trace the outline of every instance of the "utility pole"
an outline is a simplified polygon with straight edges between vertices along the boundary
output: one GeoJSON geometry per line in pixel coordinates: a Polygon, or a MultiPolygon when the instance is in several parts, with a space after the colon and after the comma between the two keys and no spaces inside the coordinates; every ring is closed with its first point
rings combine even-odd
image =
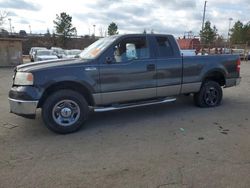
{"type": "Polygon", "coordinates": [[[103,28],[101,27],[99,28],[100,32],[100,36],[103,37],[103,28]]]}
{"type": "Polygon", "coordinates": [[[29,26],[30,36],[32,32],[31,31],[31,25],[29,25],[29,26]]]}
{"type": "MultiPolygon", "coordinates": [[[[203,17],[202,24],[202,28],[201,32],[203,32],[204,27],[205,17],[206,9],[207,1],[205,1],[204,4],[203,17]]],[[[202,49],[201,47],[202,52],[202,56],[204,53],[203,44],[203,40],[201,35],[201,41],[202,49]]]]}
{"type": "Polygon", "coordinates": [[[94,30],[93,34],[95,38],[95,29],[96,25],[94,23],[93,28],[93,32],[94,30]]]}
{"type": "Polygon", "coordinates": [[[12,35],[12,27],[11,22],[11,18],[8,18],[10,27],[10,32],[12,35]]]}
{"type": "Polygon", "coordinates": [[[202,26],[202,30],[203,32],[205,19],[206,7],[207,1],[205,1],[204,6],[203,15],[202,26]]]}
{"type": "Polygon", "coordinates": [[[229,24],[228,33],[227,40],[228,44],[228,48],[230,48],[230,34],[231,22],[233,19],[234,18],[229,18],[229,24]]]}

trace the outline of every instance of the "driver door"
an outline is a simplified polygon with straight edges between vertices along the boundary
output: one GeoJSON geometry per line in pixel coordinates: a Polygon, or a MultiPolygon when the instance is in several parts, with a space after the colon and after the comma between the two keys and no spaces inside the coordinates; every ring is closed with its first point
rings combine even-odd
{"type": "Polygon", "coordinates": [[[145,37],[127,37],[122,39],[116,43],[109,49],[107,54],[102,58],[100,68],[101,95],[102,104],[120,103],[139,100],[154,98],[156,97],[156,61],[151,58],[149,45],[145,37]]]}

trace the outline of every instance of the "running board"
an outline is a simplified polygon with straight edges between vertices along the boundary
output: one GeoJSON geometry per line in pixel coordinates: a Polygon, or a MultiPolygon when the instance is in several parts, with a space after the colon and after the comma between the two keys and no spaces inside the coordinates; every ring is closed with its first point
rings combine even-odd
{"type": "Polygon", "coordinates": [[[176,98],[165,98],[162,100],[158,100],[145,102],[138,104],[139,103],[135,104],[135,103],[133,104],[121,105],[106,107],[94,107],[94,112],[103,112],[117,110],[131,108],[146,106],[156,104],[160,104],[172,102],[176,100],[176,98]]]}

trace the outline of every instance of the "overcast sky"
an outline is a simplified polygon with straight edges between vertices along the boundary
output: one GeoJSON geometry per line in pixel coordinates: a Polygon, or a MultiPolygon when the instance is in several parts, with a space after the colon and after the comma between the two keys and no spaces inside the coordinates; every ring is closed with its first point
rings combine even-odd
{"type": "MultiPolygon", "coordinates": [[[[204,5],[204,0],[87,0],[73,0],[69,1],[49,0],[0,0],[0,10],[4,10],[8,11],[15,31],[24,30],[29,33],[29,24],[33,33],[45,33],[48,28],[52,33],[54,29],[53,21],[58,13],[65,12],[73,17],[73,25],[76,27],[78,35],[93,34],[93,25],[96,25],[95,30],[96,35],[100,35],[100,28],[104,32],[112,21],[118,24],[119,33],[141,33],[145,28],[149,33],[152,29],[156,33],[168,33],[180,36],[187,31],[193,31],[197,36],[201,28],[203,7],[204,5]]],[[[240,20],[244,23],[250,21],[250,0],[208,0],[207,7],[206,20],[210,20],[218,29],[219,33],[224,35],[228,32],[229,22],[229,18],[233,18],[232,25],[235,21],[240,20]]],[[[8,19],[4,27],[9,31],[8,19]]]]}

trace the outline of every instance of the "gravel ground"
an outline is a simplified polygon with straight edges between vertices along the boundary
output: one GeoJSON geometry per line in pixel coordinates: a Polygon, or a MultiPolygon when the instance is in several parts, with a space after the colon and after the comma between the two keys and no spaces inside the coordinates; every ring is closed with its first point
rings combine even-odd
{"type": "Polygon", "coordinates": [[[98,187],[102,188],[121,187],[133,188],[138,187],[144,188],[185,187],[207,187],[211,188],[234,187],[238,188],[245,187],[250,187],[250,104],[250,62],[242,62],[241,70],[243,79],[240,86],[224,89],[224,98],[223,103],[220,107],[205,109],[198,108],[193,105],[192,97],[181,97],[174,103],[110,112],[92,114],[83,129],[76,133],[68,135],[58,135],[47,130],[43,124],[39,110],[36,120],[29,120],[9,113],[9,107],[7,99],[7,94],[11,84],[12,68],[0,68],[0,187],[98,187]]]}

